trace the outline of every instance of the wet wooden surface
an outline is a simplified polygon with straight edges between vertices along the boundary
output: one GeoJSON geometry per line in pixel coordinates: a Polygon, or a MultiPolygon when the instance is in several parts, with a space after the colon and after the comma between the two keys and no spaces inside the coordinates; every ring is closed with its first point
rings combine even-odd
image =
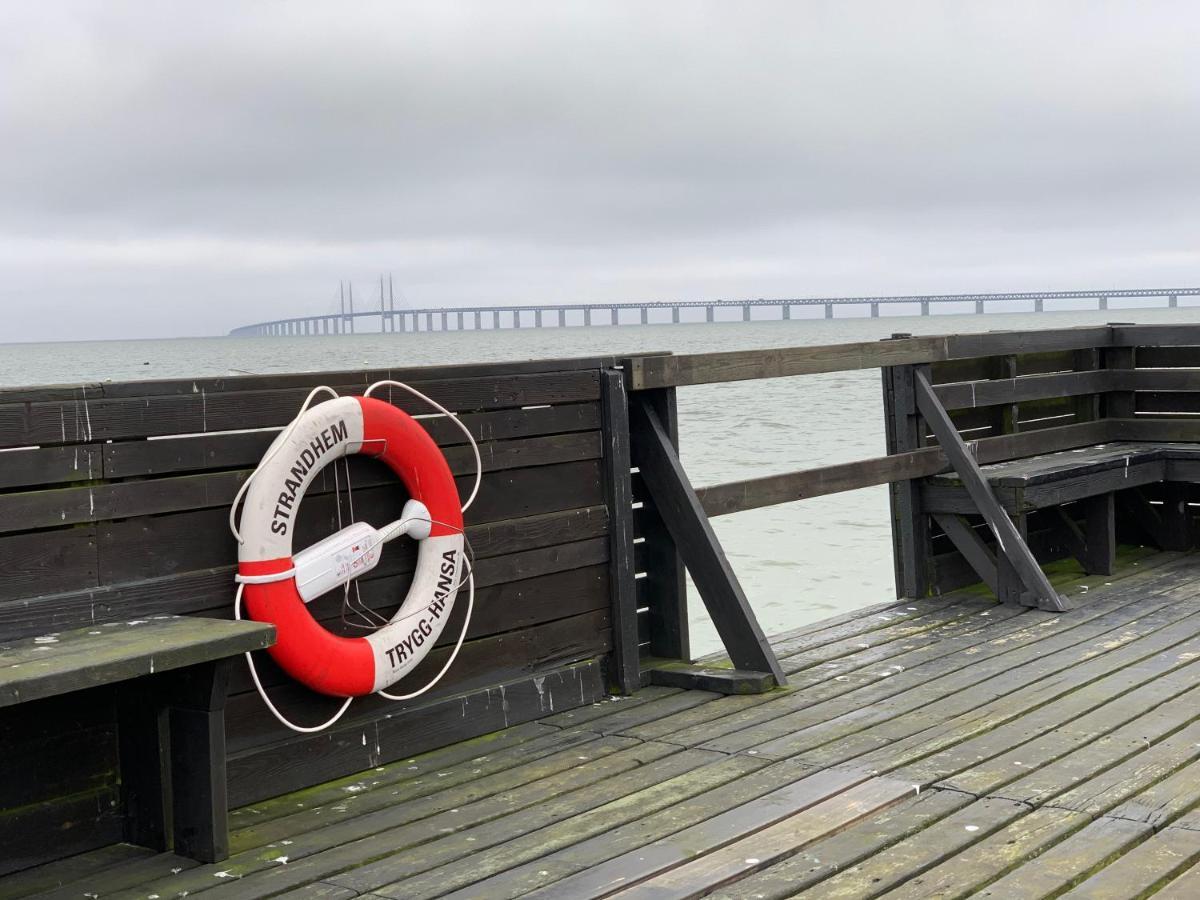
{"type": "Polygon", "coordinates": [[[317,898],[669,898],[1058,897],[1200,896],[1200,555],[1127,553],[1117,575],[1080,578],[1061,565],[1054,582],[1079,605],[1064,615],[1005,605],[973,592],[873,607],[773,639],[791,686],[765,695],[728,696],[662,687],[572,710],[238,810],[231,816],[233,857],[215,866],[118,846],[0,879],[0,895],[247,898],[280,895],[317,898]]]}

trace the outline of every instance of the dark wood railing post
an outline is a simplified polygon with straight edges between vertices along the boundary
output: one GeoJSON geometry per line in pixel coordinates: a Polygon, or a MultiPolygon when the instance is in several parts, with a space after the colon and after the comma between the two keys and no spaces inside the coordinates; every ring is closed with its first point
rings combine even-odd
{"type": "MultiPolygon", "coordinates": [[[[898,597],[918,598],[926,596],[929,590],[929,518],[922,511],[919,483],[917,479],[892,482],[889,486],[896,588],[898,597]]],[[[901,365],[882,368],[887,452],[893,454],[915,451],[925,445],[913,388],[913,365],[901,365]]]]}
{"type": "Polygon", "coordinates": [[[605,499],[608,515],[609,549],[609,587],[611,599],[613,644],[608,670],[610,685],[617,693],[630,694],[640,686],[639,638],[634,555],[633,510],[628,397],[622,371],[610,369],[601,372],[602,429],[604,461],[605,499]]]}
{"type": "MultiPolygon", "coordinates": [[[[640,559],[646,575],[641,581],[642,599],[647,608],[649,631],[649,654],[654,657],[690,661],[691,657],[685,570],[673,540],[652,497],[645,489],[637,499],[643,504],[638,517],[643,542],[640,546],[640,559]]],[[[646,400],[654,409],[676,451],[679,447],[677,400],[675,387],[638,392],[637,397],[646,400]]],[[[633,448],[633,464],[638,465],[636,442],[633,448]]]]}

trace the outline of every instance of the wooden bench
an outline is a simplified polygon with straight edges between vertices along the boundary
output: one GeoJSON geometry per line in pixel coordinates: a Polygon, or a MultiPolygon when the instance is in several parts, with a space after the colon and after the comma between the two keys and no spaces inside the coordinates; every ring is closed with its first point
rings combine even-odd
{"type": "MultiPolygon", "coordinates": [[[[259,623],[161,615],[148,618],[111,622],[42,636],[10,640],[0,644],[0,710],[105,685],[116,685],[120,774],[125,840],[162,851],[173,845],[175,853],[210,863],[228,857],[224,703],[232,661],[242,653],[268,647],[274,640],[274,627],[259,623]]],[[[21,772],[10,772],[5,777],[19,777],[21,772]]]]}
{"type": "MultiPolygon", "coordinates": [[[[1154,484],[1175,485],[1200,482],[1200,445],[1183,443],[1113,442],[981,466],[980,470],[1001,507],[1014,521],[1023,538],[1028,539],[1027,516],[1035,510],[1051,510],[1055,536],[1089,574],[1112,574],[1115,563],[1117,516],[1128,517],[1159,549],[1182,550],[1190,548],[1189,520],[1182,495],[1155,505],[1139,489],[1154,484]],[[1082,516],[1074,515],[1068,505],[1073,503],[1082,516]]],[[[926,478],[921,488],[922,504],[946,534],[954,541],[983,580],[1002,598],[1012,592],[1004,582],[1004,570],[965,516],[977,513],[977,508],[957,471],[926,478]]]]}

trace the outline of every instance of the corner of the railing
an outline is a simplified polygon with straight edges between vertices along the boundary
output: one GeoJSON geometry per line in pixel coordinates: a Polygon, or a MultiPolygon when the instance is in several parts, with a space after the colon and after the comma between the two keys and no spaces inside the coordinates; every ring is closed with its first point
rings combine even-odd
{"type": "Polygon", "coordinates": [[[664,371],[663,361],[673,355],[670,351],[644,353],[618,359],[616,367],[623,371],[627,391],[640,391],[660,386],[664,371]]]}

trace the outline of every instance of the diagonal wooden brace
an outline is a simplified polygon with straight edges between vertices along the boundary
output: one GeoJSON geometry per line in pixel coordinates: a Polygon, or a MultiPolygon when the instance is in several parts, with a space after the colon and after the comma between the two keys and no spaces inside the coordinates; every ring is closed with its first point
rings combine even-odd
{"type": "Polygon", "coordinates": [[[975,505],[996,537],[997,557],[1004,557],[1039,608],[1052,611],[1065,611],[1069,608],[1066,600],[1055,591],[1012,521],[995,496],[971,453],[936,395],[925,371],[918,367],[914,373],[914,386],[918,408],[975,505]]]}
{"type": "Polygon", "coordinates": [[[685,566],[690,573],[734,666],[740,669],[769,673],[781,687],[786,684],[785,675],[756,618],[711,526],[662,423],[648,398],[636,394],[630,399],[631,431],[636,461],[647,489],[656,506],[685,566]]]}

